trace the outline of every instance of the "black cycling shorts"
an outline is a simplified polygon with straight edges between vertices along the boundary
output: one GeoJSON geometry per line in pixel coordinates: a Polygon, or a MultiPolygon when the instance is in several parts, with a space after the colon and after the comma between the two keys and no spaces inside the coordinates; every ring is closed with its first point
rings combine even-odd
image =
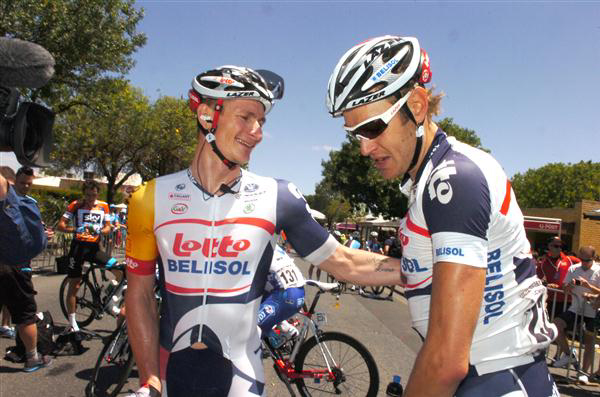
{"type": "Polygon", "coordinates": [[[180,351],[170,354],[166,372],[167,383],[167,389],[169,397],[227,397],[231,386],[233,374],[233,368],[232,363],[221,355],[209,349],[196,350],[190,347],[180,351]]]}
{"type": "Polygon", "coordinates": [[[36,292],[32,282],[32,275],[30,270],[23,271],[29,267],[19,266],[15,266],[4,264],[0,264],[0,306],[6,305],[11,315],[13,323],[20,325],[25,325],[35,323],[37,310],[35,299],[36,292]]]}
{"type": "MultiPolygon", "coordinates": [[[[576,315],[573,311],[568,310],[557,316],[562,319],[566,324],[565,331],[572,331],[575,325],[575,321],[576,315]]],[[[578,330],[581,325],[582,319],[584,323],[584,329],[589,332],[594,332],[595,328],[595,317],[587,317],[579,315],[577,318],[577,322],[576,326],[578,330]]]]}
{"type": "Polygon", "coordinates": [[[80,278],[82,275],[82,270],[83,262],[86,261],[102,266],[106,266],[107,262],[111,259],[111,257],[99,249],[99,243],[95,242],[86,242],[73,239],[71,243],[69,254],[70,260],[67,275],[71,278],[80,278]]]}
{"type": "Polygon", "coordinates": [[[535,358],[533,363],[527,364],[513,368],[482,375],[478,376],[472,367],[468,376],[464,379],[455,393],[455,397],[474,397],[489,396],[500,397],[504,396],[519,397],[561,397],[552,377],[548,370],[544,355],[540,354],[535,358]]]}

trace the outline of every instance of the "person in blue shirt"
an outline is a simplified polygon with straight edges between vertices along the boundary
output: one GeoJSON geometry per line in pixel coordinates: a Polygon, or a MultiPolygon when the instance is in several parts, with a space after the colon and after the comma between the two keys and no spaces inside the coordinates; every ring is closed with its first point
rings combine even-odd
{"type": "Polygon", "coordinates": [[[13,322],[17,325],[18,332],[26,348],[26,359],[24,371],[32,372],[49,365],[52,361],[49,357],[38,354],[37,349],[37,333],[36,318],[37,306],[34,298],[36,293],[31,280],[31,270],[29,262],[45,248],[47,240],[39,209],[34,199],[24,195],[19,195],[12,185],[4,176],[0,174],[0,305],[6,305],[12,317],[13,322]]]}

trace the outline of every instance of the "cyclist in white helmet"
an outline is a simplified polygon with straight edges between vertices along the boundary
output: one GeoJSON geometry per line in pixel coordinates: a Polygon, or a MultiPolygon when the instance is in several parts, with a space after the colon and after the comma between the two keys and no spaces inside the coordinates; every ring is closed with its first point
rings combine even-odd
{"type": "Polygon", "coordinates": [[[334,117],[344,116],[344,128],[351,137],[359,140],[362,155],[369,156],[382,176],[387,179],[402,177],[401,191],[409,197],[409,209],[401,224],[400,239],[403,245],[402,268],[413,326],[424,340],[404,393],[404,397],[449,396],[520,396],[539,397],[558,396],[558,392],[546,366],[544,350],[556,335],[556,328],[548,322],[545,310],[546,290],[537,277],[523,225],[523,218],[508,179],[501,167],[490,155],[447,136],[431,119],[439,110],[440,97],[424,87],[431,79],[430,60],[415,37],[384,36],[371,39],[353,47],[342,56],[329,80],[327,98],[328,110],[334,117]]]}
{"type": "Polygon", "coordinates": [[[130,198],[126,252],[128,287],[126,298],[128,330],[142,386],[136,393],[140,396],[201,397],[239,397],[262,396],[266,394],[257,323],[258,313],[278,235],[284,231],[297,253],[308,261],[321,266],[340,279],[359,280],[368,285],[388,285],[400,282],[400,261],[366,252],[344,248],[312,218],[307,203],[296,187],[290,182],[256,175],[241,168],[262,139],[262,128],[275,99],[283,97],[284,79],[271,72],[228,65],[200,74],[193,79],[189,94],[191,110],[196,114],[199,134],[195,154],[188,169],[152,180],[138,189],[130,198]],[[162,302],[159,328],[156,324],[158,315],[153,291],[155,266],[158,262],[162,302]]]}

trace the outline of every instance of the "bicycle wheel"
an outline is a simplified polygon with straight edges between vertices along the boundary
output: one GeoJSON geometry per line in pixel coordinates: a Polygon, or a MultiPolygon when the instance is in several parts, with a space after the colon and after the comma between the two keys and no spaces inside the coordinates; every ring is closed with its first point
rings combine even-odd
{"type": "Polygon", "coordinates": [[[326,374],[320,380],[315,377],[297,379],[296,384],[301,396],[313,396],[342,395],[358,397],[376,397],[379,386],[379,376],[377,366],[372,356],[365,346],[351,336],[336,332],[323,332],[320,338],[321,343],[317,344],[317,339],[313,336],[302,345],[294,363],[296,372],[309,371],[320,372],[326,374]],[[331,365],[332,379],[327,373],[327,362],[331,365]]]}
{"type": "Polygon", "coordinates": [[[370,289],[372,294],[375,295],[379,295],[384,291],[385,287],[383,286],[371,286],[370,289]]]}
{"type": "MultiPolygon", "coordinates": [[[[95,312],[94,308],[96,305],[95,303],[98,298],[95,296],[92,284],[87,279],[82,281],[76,297],[76,321],[79,327],[82,328],[90,324],[95,319],[95,312]]],[[[60,286],[59,295],[61,310],[66,319],[68,320],[68,314],[66,302],[68,287],[68,277],[65,277],[60,286]]]]}
{"type": "Polygon", "coordinates": [[[125,323],[114,331],[105,343],[103,348],[98,357],[91,380],[86,387],[86,397],[112,397],[117,396],[127,381],[134,365],[134,357],[127,339],[126,325],[125,323]]]}

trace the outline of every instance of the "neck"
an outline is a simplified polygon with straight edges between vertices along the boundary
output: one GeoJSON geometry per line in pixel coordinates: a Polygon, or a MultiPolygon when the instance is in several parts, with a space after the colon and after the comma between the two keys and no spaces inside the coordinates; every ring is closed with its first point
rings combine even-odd
{"type": "Polygon", "coordinates": [[[425,129],[424,137],[423,138],[423,142],[417,163],[409,173],[411,179],[415,182],[417,172],[420,168],[425,156],[429,149],[432,143],[436,132],[438,127],[431,119],[429,121],[423,124],[425,129]]]}
{"type": "Polygon", "coordinates": [[[217,193],[222,184],[227,184],[240,175],[241,171],[239,166],[229,169],[218,157],[202,136],[202,141],[197,145],[193,160],[190,165],[192,175],[197,182],[208,192],[217,193]]]}

